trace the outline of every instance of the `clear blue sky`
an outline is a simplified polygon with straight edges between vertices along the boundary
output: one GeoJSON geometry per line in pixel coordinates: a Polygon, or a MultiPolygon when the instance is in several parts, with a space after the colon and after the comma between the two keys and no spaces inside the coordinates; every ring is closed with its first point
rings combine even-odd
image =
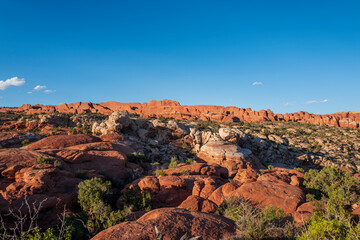
{"type": "Polygon", "coordinates": [[[327,113],[360,110],[360,1],[323,1],[319,0],[285,1],[268,0],[258,1],[210,1],[128,0],[124,1],[58,0],[0,0],[0,81],[0,106],[17,106],[27,103],[57,104],[81,101],[101,102],[106,101],[133,102],[146,102],[150,100],[173,99],[184,105],[205,104],[244,107],[250,107],[256,110],[269,108],[278,113],[303,110],[315,113],[327,113]]]}

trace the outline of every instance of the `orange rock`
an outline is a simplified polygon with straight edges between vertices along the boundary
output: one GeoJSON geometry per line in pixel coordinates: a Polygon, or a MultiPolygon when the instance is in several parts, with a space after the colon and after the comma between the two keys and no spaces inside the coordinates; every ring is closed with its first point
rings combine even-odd
{"type": "Polygon", "coordinates": [[[302,204],[297,208],[297,209],[294,215],[294,220],[299,223],[302,224],[306,223],[306,222],[313,214],[315,209],[314,204],[314,202],[307,202],[302,204]]]}
{"type": "Polygon", "coordinates": [[[117,239],[128,240],[137,240],[154,239],[156,235],[155,232],[155,225],[161,233],[164,240],[170,240],[179,239],[186,234],[193,237],[201,236],[202,239],[211,240],[228,238],[235,235],[235,225],[233,221],[224,217],[217,215],[213,215],[201,212],[189,211],[179,208],[164,208],[151,211],[144,215],[136,221],[121,223],[105,230],[96,235],[92,240],[98,240],[102,239],[113,240],[117,239]]]}
{"type": "Polygon", "coordinates": [[[98,138],[82,134],[77,134],[79,135],[60,135],[50,136],[42,139],[23,148],[26,149],[30,150],[49,149],[54,149],[63,148],[76,145],[95,142],[99,142],[102,140],[98,138]]]}
{"type": "Polygon", "coordinates": [[[269,205],[280,208],[286,213],[294,214],[298,206],[305,201],[305,194],[299,187],[293,186],[284,182],[259,181],[259,179],[255,182],[245,183],[237,189],[230,194],[230,197],[243,198],[251,201],[253,204],[257,204],[264,207],[269,205]]]}
{"type": "Polygon", "coordinates": [[[216,211],[217,207],[217,205],[211,201],[198,196],[192,195],[191,195],[178,206],[178,208],[182,208],[186,209],[190,211],[199,211],[208,213],[212,213],[216,211]]]}
{"type": "MultiPolygon", "coordinates": [[[[179,102],[168,100],[156,101],[152,100],[147,103],[120,103],[116,102],[94,103],[83,103],[81,102],[69,104],[61,104],[57,106],[49,105],[33,105],[27,104],[17,108],[0,107],[0,112],[13,111],[18,112],[23,111],[27,114],[42,113],[53,113],[56,111],[66,113],[85,113],[89,112],[98,113],[109,115],[113,112],[118,111],[126,111],[130,113],[137,114],[144,118],[151,117],[159,117],[172,118],[180,120],[201,120],[206,121],[237,122],[239,121],[248,122],[284,121],[300,122],[314,124],[356,128],[360,128],[360,112],[354,112],[337,113],[324,115],[318,115],[301,111],[296,113],[276,114],[269,110],[252,111],[250,107],[246,109],[234,107],[228,107],[209,105],[203,105],[181,106],[179,102]]],[[[25,125],[13,123],[8,126],[7,122],[3,128],[22,129],[26,129],[25,125]]]]}

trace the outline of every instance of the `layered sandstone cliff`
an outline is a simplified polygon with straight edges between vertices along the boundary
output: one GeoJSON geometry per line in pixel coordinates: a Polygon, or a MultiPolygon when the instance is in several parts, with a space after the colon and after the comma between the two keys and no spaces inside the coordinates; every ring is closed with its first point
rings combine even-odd
{"type": "Polygon", "coordinates": [[[167,100],[157,101],[153,100],[146,103],[121,103],[112,101],[103,103],[80,102],[69,104],[61,104],[57,106],[53,105],[34,105],[26,104],[16,108],[6,107],[0,107],[0,112],[12,111],[21,112],[25,114],[46,113],[52,113],[56,112],[67,113],[99,113],[109,115],[113,112],[118,111],[126,111],[130,113],[136,114],[143,118],[154,117],[161,117],[178,119],[225,122],[237,122],[241,121],[246,123],[253,122],[278,121],[297,122],[343,127],[360,128],[360,112],[348,112],[320,115],[300,111],[295,113],[275,114],[270,110],[266,110],[254,111],[250,108],[240,108],[231,106],[227,107],[211,105],[200,105],[182,106],[178,101],[167,100]]]}

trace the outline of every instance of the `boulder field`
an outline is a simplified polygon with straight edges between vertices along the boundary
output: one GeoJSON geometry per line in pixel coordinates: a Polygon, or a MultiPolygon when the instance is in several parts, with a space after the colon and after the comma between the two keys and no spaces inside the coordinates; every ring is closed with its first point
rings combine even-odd
{"type": "Polygon", "coordinates": [[[210,105],[200,105],[182,106],[178,101],[167,100],[157,101],[153,100],[146,103],[131,103],[107,102],[103,103],[79,102],[70,104],[50,105],[43,105],[39,104],[35,105],[26,104],[19,107],[1,107],[0,112],[14,111],[18,112],[22,112],[26,114],[43,113],[52,113],[56,112],[77,114],[80,113],[99,113],[107,115],[117,111],[124,111],[138,115],[144,118],[157,118],[162,117],[180,120],[195,120],[225,122],[258,122],[273,121],[298,122],[334,126],[360,128],[360,112],[346,112],[322,115],[314,114],[301,111],[295,113],[275,114],[270,110],[266,110],[254,111],[250,108],[240,108],[232,106],[227,107],[210,105]]]}
{"type": "MultiPolygon", "coordinates": [[[[88,105],[111,115],[99,121],[95,120],[88,125],[88,135],[75,133],[84,126],[74,127],[55,124],[52,128],[50,124],[67,122],[59,116],[41,115],[39,122],[50,129],[54,133],[49,135],[17,131],[0,132],[0,215],[7,216],[10,209],[20,210],[25,200],[31,205],[42,204],[38,220],[39,227],[53,227],[58,221],[58,215],[63,213],[65,206],[69,213],[77,213],[81,212],[77,197],[79,182],[96,177],[112,181],[112,189],[116,193],[110,203],[115,210],[123,208],[123,198],[130,188],[150,196],[154,209],[148,212],[139,211],[133,212],[128,222],[123,222],[98,233],[92,239],[155,239],[160,232],[164,239],[179,239],[187,233],[189,238],[200,236],[204,239],[224,239],[236,236],[236,224],[231,220],[216,214],[228,200],[234,198],[245,199],[250,204],[259,208],[270,206],[281,209],[290,218],[302,225],[315,212],[312,202],[306,202],[306,190],[304,184],[304,173],[291,168],[300,165],[293,165],[288,156],[283,154],[289,150],[278,144],[279,140],[269,136],[265,138],[253,137],[238,128],[224,124],[215,131],[211,129],[204,129],[192,123],[186,124],[172,120],[147,119],[139,118],[126,112],[110,112],[126,108],[126,104],[106,103],[101,108],[95,104],[86,105],[80,104],[72,106],[85,111],[88,105]],[[266,166],[276,152],[284,156],[288,168],[266,166]]],[[[163,108],[170,112],[181,106],[177,102],[164,101],[160,102],[150,102],[147,106],[154,111],[163,108]]],[[[61,105],[59,109],[55,106],[48,111],[67,111],[70,105],[61,105]]],[[[135,105],[128,111],[143,110],[142,105],[135,105]]],[[[28,106],[29,110],[44,110],[46,106],[35,108],[28,106]]],[[[199,117],[207,109],[200,105],[199,117]]],[[[149,112],[143,111],[141,116],[151,116],[149,112]]],[[[189,109],[189,120],[193,110],[189,109]]],[[[87,114],[80,114],[79,119],[87,114]]]]}

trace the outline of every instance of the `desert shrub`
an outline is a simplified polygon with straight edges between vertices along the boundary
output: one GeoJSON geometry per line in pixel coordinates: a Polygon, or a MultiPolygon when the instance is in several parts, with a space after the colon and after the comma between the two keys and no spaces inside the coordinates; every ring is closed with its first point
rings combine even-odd
{"type": "Polygon", "coordinates": [[[86,176],[86,172],[82,169],[77,169],[75,172],[75,177],[77,178],[86,179],[87,177],[86,176]]]}
{"type": "Polygon", "coordinates": [[[321,148],[321,145],[319,144],[317,144],[314,148],[313,152],[316,153],[320,152],[321,148]]]}
{"type": "Polygon", "coordinates": [[[80,205],[84,212],[86,212],[89,217],[86,225],[90,233],[95,233],[119,223],[125,220],[127,212],[123,211],[114,211],[108,201],[111,197],[112,193],[111,188],[111,183],[95,177],[96,178],[89,179],[79,183],[78,201],[80,205]]]}
{"type": "Polygon", "coordinates": [[[188,149],[189,148],[188,144],[184,141],[182,143],[182,148],[184,149],[188,149]]]}
{"type": "Polygon", "coordinates": [[[358,223],[352,219],[347,209],[350,204],[355,202],[359,199],[356,194],[356,188],[359,182],[349,173],[336,168],[326,167],[319,171],[311,169],[304,176],[304,184],[311,192],[313,189],[313,193],[307,195],[307,200],[321,199],[318,205],[315,209],[315,213],[309,220],[307,224],[298,238],[302,240],[329,239],[357,239],[353,236],[359,236],[360,232],[360,228],[358,223]]]}
{"type": "Polygon", "coordinates": [[[345,203],[349,203],[357,201],[358,197],[356,195],[356,187],[359,181],[349,173],[336,168],[326,167],[319,171],[311,169],[304,175],[304,185],[311,191],[315,192],[316,199],[322,199],[328,202],[329,211],[335,214],[341,213],[345,213],[345,203]]]}
{"type": "Polygon", "coordinates": [[[91,136],[92,134],[91,126],[86,124],[78,124],[78,127],[81,133],[82,132],[84,134],[91,136]]]}
{"type": "Polygon", "coordinates": [[[172,157],[169,164],[168,168],[171,169],[172,168],[176,168],[178,163],[178,161],[176,157],[172,157]]]}
{"type": "Polygon", "coordinates": [[[203,122],[195,126],[195,128],[201,131],[210,131],[216,133],[218,133],[220,128],[221,127],[219,123],[210,121],[206,122],[203,122]]]}
{"type": "Polygon", "coordinates": [[[53,164],[53,160],[52,162],[51,158],[46,158],[42,156],[38,156],[37,160],[37,164],[53,164]]]}
{"type": "Polygon", "coordinates": [[[263,132],[263,136],[264,134],[267,138],[270,134],[271,136],[271,133],[269,129],[264,129],[263,132]]]}
{"type": "Polygon", "coordinates": [[[182,170],[178,173],[183,176],[190,175],[190,171],[188,170],[182,170]]]}
{"type": "Polygon", "coordinates": [[[58,168],[59,169],[63,169],[63,165],[61,161],[59,160],[55,160],[53,163],[54,167],[58,168]]]}
{"type": "Polygon", "coordinates": [[[287,239],[294,238],[296,231],[295,225],[290,221],[286,221],[286,216],[282,210],[269,206],[263,209],[252,206],[249,202],[243,199],[227,199],[221,206],[219,212],[225,216],[235,221],[237,227],[238,233],[238,237],[241,239],[274,239],[285,238],[287,239]]]}
{"type": "Polygon", "coordinates": [[[69,131],[71,134],[76,134],[77,131],[76,130],[74,127],[71,127],[69,131]]]}
{"type": "Polygon", "coordinates": [[[21,143],[23,147],[28,145],[32,142],[28,139],[26,139],[21,142],[21,143]]]}
{"type": "Polygon", "coordinates": [[[188,165],[194,164],[194,160],[190,158],[185,160],[185,164],[189,164],[188,165]]]}
{"type": "Polygon", "coordinates": [[[162,116],[161,115],[158,119],[163,122],[167,122],[168,120],[168,119],[162,116]]]}
{"type": "Polygon", "coordinates": [[[33,230],[27,233],[25,233],[21,236],[21,240],[61,240],[59,239],[66,240],[71,240],[72,238],[72,232],[74,231],[72,227],[71,226],[67,226],[62,236],[59,236],[59,232],[55,229],[53,228],[49,228],[44,231],[41,231],[39,227],[34,228],[33,230]]]}
{"type": "Polygon", "coordinates": [[[160,169],[156,171],[155,174],[157,176],[166,176],[166,174],[164,170],[160,169]]]}
{"type": "Polygon", "coordinates": [[[121,197],[120,200],[120,205],[124,208],[129,208],[133,211],[149,211],[153,208],[153,204],[152,200],[151,195],[149,192],[145,193],[142,193],[140,187],[136,186],[135,187],[127,189],[121,197]]]}
{"type": "Polygon", "coordinates": [[[268,167],[267,168],[271,170],[272,169],[274,169],[274,166],[272,165],[268,165],[268,167]]]}
{"type": "Polygon", "coordinates": [[[30,133],[39,134],[41,131],[41,129],[35,128],[34,129],[30,129],[26,131],[30,133]]]}
{"type": "Polygon", "coordinates": [[[37,223],[37,220],[41,211],[43,210],[43,203],[47,200],[39,201],[41,202],[35,201],[30,203],[26,196],[18,209],[9,209],[9,213],[5,214],[0,214],[0,239],[5,240],[68,240],[72,239],[72,234],[74,230],[70,223],[66,221],[65,210],[62,217],[59,216],[60,223],[56,226],[51,228],[44,229],[40,229],[37,223]],[[14,221],[12,224],[4,221],[4,215],[8,221],[11,219],[14,221]]]}
{"type": "Polygon", "coordinates": [[[309,221],[297,238],[299,240],[307,240],[330,239],[346,239],[350,240],[355,239],[359,239],[360,233],[360,225],[356,225],[355,222],[350,219],[352,218],[328,218],[320,213],[315,213],[313,217],[309,221]]]}
{"type": "Polygon", "coordinates": [[[303,173],[305,172],[303,168],[299,167],[297,167],[293,169],[303,173]]]}
{"type": "Polygon", "coordinates": [[[142,162],[148,162],[148,160],[144,154],[140,152],[137,153],[135,152],[127,156],[129,162],[135,163],[138,164],[142,162]]]}

